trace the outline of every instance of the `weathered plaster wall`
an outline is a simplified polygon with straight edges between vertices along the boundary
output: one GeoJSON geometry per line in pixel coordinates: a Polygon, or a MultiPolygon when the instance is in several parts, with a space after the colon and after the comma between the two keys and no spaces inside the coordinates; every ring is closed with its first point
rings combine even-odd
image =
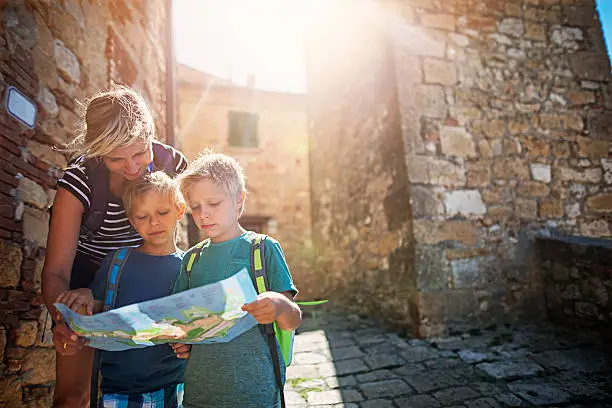
{"type": "Polygon", "coordinates": [[[293,276],[299,288],[308,286],[301,281],[308,268],[312,250],[308,138],[305,99],[304,95],[273,92],[239,86],[179,64],[177,72],[178,86],[177,90],[180,124],[177,142],[189,159],[193,159],[206,148],[227,154],[237,159],[244,168],[247,180],[247,203],[242,218],[254,217],[263,221],[263,232],[273,236],[281,243],[293,276]],[[249,112],[258,115],[258,147],[231,147],[228,141],[229,115],[231,111],[249,112]]]}

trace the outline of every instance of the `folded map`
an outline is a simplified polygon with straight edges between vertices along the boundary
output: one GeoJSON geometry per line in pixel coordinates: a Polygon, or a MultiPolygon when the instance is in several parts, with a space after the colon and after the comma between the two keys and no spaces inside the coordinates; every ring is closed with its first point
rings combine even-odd
{"type": "Polygon", "coordinates": [[[110,351],[118,351],[155,345],[165,343],[187,343],[192,344],[228,342],[255,326],[257,322],[252,316],[241,310],[243,304],[254,301],[257,295],[248,271],[243,268],[240,272],[222,281],[188,290],[180,293],[149,301],[130,305],[91,316],[80,315],[59,302],[54,305],[62,315],[69,327],[77,334],[88,339],[90,347],[110,351]]]}

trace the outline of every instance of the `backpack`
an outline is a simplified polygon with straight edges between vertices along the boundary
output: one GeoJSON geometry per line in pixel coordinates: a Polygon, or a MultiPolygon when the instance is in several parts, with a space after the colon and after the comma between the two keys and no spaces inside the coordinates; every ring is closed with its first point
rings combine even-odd
{"type": "MultiPolygon", "coordinates": [[[[110,194],[109,183],[109,171],[101,160],[85,160],[84,166],[88,179],[87,184],[91,192],[91,202],[89,207],[84,212],[81,226],[80,235],[93,237],[102,224],[106,212],[110,194]]],[[[176,165],[173,153],[173,149],[169,146],[155,140],[152,140],[153,159],[148,168],[148,172],[163,171],[172,177],[176,174],[176,165]]]]}
{"type": "MultiPolygon", "coordinates": [[[[280,347],[282,358],[286,366],[290,365],[292,360],[292,356],[294,332],[282,330],[275,322],[271,324],[260,325],[261,329],[267,340],[273,363],[276,383],[280,391],[281,403],[281,407],[285,408],[284,387],[282,381],[277,345],[280,347]]],[[[257,234],[251,242],[250,269],[255,281],[255,287],[258,294],[265,292],[270,290],[265,261],[265,241],[267,236],[263,234],[257,234]]],[[[186,267],[188,279],[190,279],[192,269],[194,265],[199,260],[204,244],[208,241],[203,241],[198,244],[190,251],[186,267]]]]}
{"type": "MultiPolygon", "coordinates": [[[[105,290],[103,312],[109,311],[115,307],[118,289],[119,284],[124,265],[131,252],[132,247],[125,247],[116,251],[110,264],[107,278],[107,282],[105,290]]],[[[99,374],[102,351],[95,349],[92,370],[90,394],[90,407],[94,408],[98,408],[98,396],[99,374]]]]}

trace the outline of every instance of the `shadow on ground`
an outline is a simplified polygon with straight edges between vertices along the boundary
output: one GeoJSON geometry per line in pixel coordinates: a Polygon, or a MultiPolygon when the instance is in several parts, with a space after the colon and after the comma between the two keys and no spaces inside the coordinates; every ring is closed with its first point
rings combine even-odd
{"type": "Polygon", "coordinates": [[[403,338],[382,328],[373,321],[354,316],[321,313],[306,318],[295,340],[294,359],[287,373],[286,396],[288,407],[350,407],[373,408],[400,407],[422,408],[429,407],[523,407],[544,406],[567,407],[612,407],[612,358],[603,351],[604,347],[599,338],[590,333],[577,333],[544,324],[493,328],[450,338],[421,340],[403,338]]]}

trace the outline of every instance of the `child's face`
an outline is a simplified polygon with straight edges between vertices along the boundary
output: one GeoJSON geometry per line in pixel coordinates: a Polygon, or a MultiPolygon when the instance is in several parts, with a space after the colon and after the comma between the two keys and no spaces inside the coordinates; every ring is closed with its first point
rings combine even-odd
{"type": "Polygon", "coordinates": [[[239,197],[233,197],[222,187],[208,180],[204,179],[192,185],[187,194],[187,202],[192,211],[193,218],[196,224],[201,231],[214,242],[222,242],[234,238],[240,234],[240,228],[238,223],[238,219],[244,200],[244,193],[239,197]]]}
{"type": "Polygon", "coordinates": [[[177,222],[182,216],[184,212],[184,205],[178,205],[169,197],[158,192],[150,192],[135,200],[130,217],[130,221],[146,243],[156,245],[163,245],[174,241],[177,222]]]}

